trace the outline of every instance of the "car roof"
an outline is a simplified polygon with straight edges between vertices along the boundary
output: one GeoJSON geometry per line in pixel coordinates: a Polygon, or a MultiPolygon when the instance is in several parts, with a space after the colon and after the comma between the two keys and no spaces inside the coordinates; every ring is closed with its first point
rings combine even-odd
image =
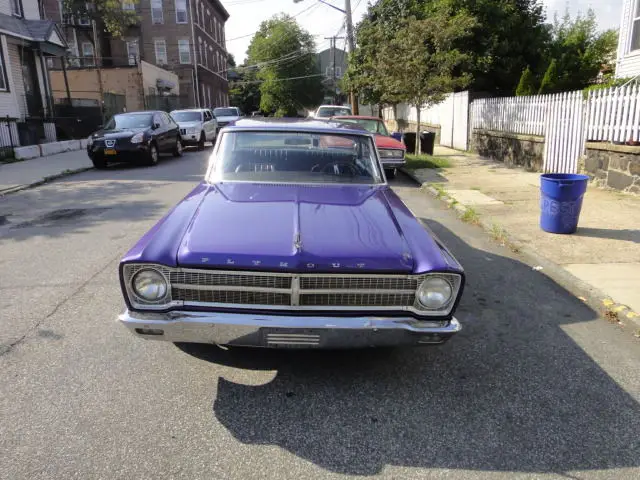
{"type": "Polygon", "coordinates": [[[136,115],[149,114],[164,113],[163,111],[159,110],[147,110],[145,111],[123,112],[115,114],[114,116],[119,115],[136,115]]]}
{"type": "Polygon", "coordinates": [[[356,119],[369,120],[384,121],[381,118],[373,116],[353,115],[341,115],[337,116],[334,116],[330,118],[337,119],[356,119]]]}
{"type": "Polygon", "coordinates": [[[372,134],[359,125],[352,124],[350,125],[337,122],[291,118],[267,118],[258,119],[252,118],[244,118],[233,123],[222,130],[231,131],[278,131],[343,134],[348,133],[361,135],[372,136],[372,134]]]}
{"type": "Polygon", "coordinates": [[[324,105],[320,105],[317,109],[326,107],[329,108],[343,108],[351,110],[351,107],[349,106],[339,105],[328,104],[324,105]]]}
{"type": "Polygon", "coordinates": [[[211,110],[207,108],[193,108],[191,109],[180,109],[172,110],[171,113],[178,112],[201,112],[205,110],[211,110]]]}

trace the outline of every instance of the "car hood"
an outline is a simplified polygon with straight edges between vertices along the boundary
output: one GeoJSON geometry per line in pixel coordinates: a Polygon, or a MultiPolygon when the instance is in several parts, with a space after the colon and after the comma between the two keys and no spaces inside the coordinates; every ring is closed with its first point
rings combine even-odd
{"type": "Polygon", "coordinates": [[[230,122],[239,120],[240,117],[238,116],[219,116],[215,119],[219,122],[230,122]]]}
{"type": "Polygon", "coordinates": [[[122,259],[124,263],[139,262],[188,267],[263,270],[297,272],[363,273],[379,271],[389,273],[441,271],[463,272],[461,266],[411,212],[388,186],[368,186],[280,185],[240,183],[224,183],[212,185],[203,182],[148,231],[122,259]]]}
{"type": "Polygon", "coordinates": [[[93,136],[94,139],[98,138],[113,139],[124,138],[128,138],[140,132],[144,132],[148,130],[148,128],[138,128],[134,129],[120,129],[100,130],[96,132],[93,136]]]}
{"type": "Polygon", "coordinates": [[[312,186],[223,183],[214,186],[207,192],[183,238],[177,253],[177,265],[188,267],[217,266],[225,268],[293,269],[299,271],[336,271],[345,270],[410,272],[413,267],[412,255],[401,229],[387,203],[383,188],[367,186],[312,186]]]}
{"type": "Polygon", "coordinates": [[[406,150],[405,145],[401,142],[393,138],[384,135],[376,134],[375,138],[377,149],[399,149],[406,150]]]}
{"type": "Polygon", "coordinates": [[[189,122],[176,122],[180,128],[197,128],[201,126],[203,122],[197,121],[191,121],[189,122]]]}

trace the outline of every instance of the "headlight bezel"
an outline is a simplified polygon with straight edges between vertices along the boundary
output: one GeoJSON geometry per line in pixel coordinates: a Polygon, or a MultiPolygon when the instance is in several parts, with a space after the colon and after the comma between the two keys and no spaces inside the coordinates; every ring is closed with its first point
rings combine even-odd
{"type": "Polygon", "coordinates": [[[379,148],[380,158],[383,160],[403,160],[405,156],[405,152],[403,149],[393,148],[379,148]]]}
{"type": "Polygon", "coordinates": [[[151,263],[147,264],[143,263],[137,263],[135,264],[122,264],[120,268],[121,270],[121,283],[125,294],[125,298],[129,306],[134,309],[144,311],[144,310],[161,311],[167,310],[175,306],[181,305],[181,302],[175,302],[172,298],[172,290],[170,278],[171,272],[176,269],[159,264],[151,263]],[[153,301],[148,300],[138,295],[134,286],[134,282],[138,274],[145,270],[152,270],[163,277],[166,287],[166,294],[160,299],[153,301]]]}
{"type": "Polygon", "coordinates": [[[446,308],[454,299],[454,286],[451,281],[440,276],[436,275],[431,275],[421,281],[416,290],[416,300],[419,305],[426,310],[431,311],[438,311],[446,308]],[[440,295],[445,298],[438,303],[435,297],[440,295]],[[430,294],[433,294],[430,299],[430,294]]]}

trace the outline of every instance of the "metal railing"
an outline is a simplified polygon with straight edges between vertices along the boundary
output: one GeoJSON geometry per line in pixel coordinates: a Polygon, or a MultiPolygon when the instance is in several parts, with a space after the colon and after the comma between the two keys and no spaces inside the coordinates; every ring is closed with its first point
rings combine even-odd
{"type": "Polygon", "coordinates": [[[48,61],[48,68],[51,70],[62,70],[62,61],[65,61],[65,66],[68,70],[94,68],[98,66],[101,68],[111,68],[134,67],[138,65],[140,60],[138,56],[134,55],[128,56],[110,57],[76,56],[71,56],[51,58],[48,61]]]}

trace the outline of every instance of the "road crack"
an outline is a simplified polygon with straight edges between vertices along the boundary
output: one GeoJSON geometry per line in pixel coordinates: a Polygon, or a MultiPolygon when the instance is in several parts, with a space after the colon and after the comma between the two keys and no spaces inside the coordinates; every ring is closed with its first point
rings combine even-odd
{"type": "Polygon", "coordinates": [[[32,334],[39,329],[41,325],[54,315],[65,305],[78,294],[90,283],[101,274],[115,261],[122,255],[118,254],[108,260],[106,264],[87,279],[61,301],[55,305],[51,312],[50,312],[39,320],[21,336],[10,344],[4,345],[0,345],[0,357],[5,356],[22,343],[32,334]]]}

